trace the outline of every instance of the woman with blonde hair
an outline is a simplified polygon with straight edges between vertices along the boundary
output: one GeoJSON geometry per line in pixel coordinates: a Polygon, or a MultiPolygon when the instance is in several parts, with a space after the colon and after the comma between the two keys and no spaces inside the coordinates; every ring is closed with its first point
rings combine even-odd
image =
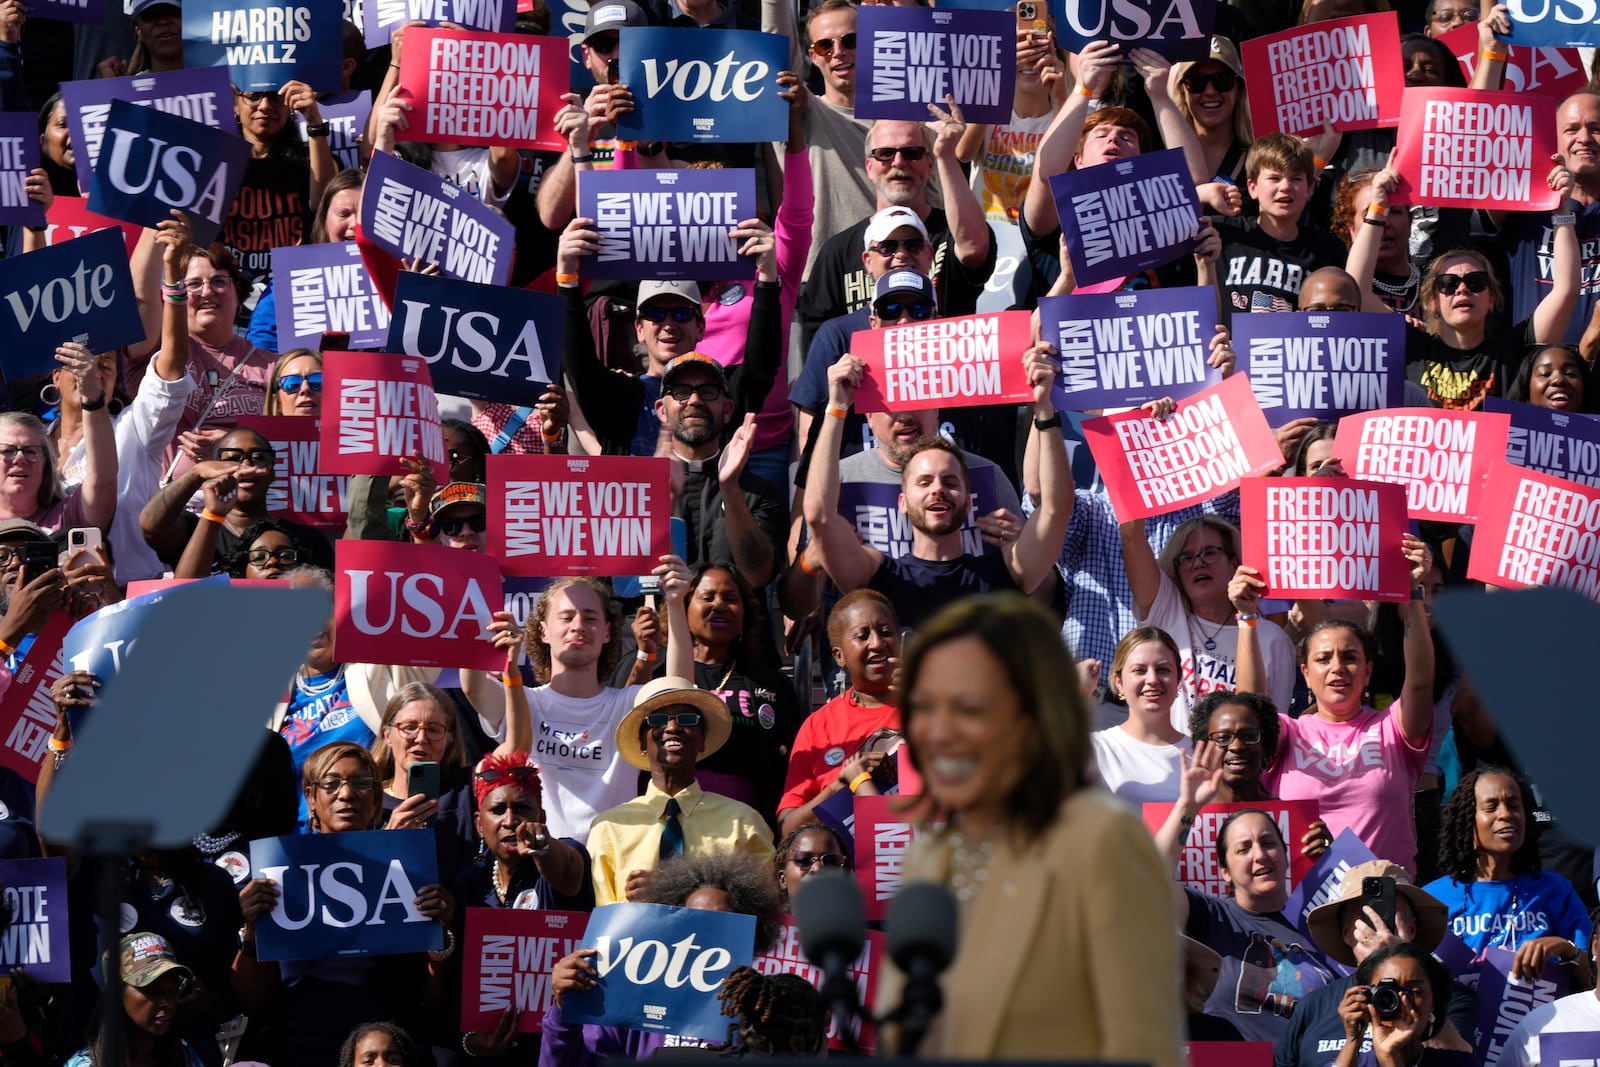
{"type": "Polygon", "coordinates": [[[322,355],[309,348],[295,348],[281,355],[272,368],[263,413],[267,415],[318,416],[321,412],[322,390],[322,355]]]}

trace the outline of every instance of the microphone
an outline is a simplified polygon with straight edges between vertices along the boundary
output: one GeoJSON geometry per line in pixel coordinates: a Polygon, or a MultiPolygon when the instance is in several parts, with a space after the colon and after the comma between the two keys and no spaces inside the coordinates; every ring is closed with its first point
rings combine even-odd
{"type": "Polygon", "coordinates": [[[857,997],[857,987],[849,972],[850,965],[859,957],[865,942],[865,925],[863,903],[855,880],[847,874],[824,871],[802,881],[791,901],[793,915],[799,930],[801,949],[809,960],[823,969],[824,979],[819,991],[834,1017],[837,1034],[851,1052],[860,1053],[860,1048],[851,1021],[862,1012],[857,997]]]}
{"type": "Polygon", "coordinates": [[[906,979],[901,1003],[892,1016],[902,1025],[898,1053],[906,1058],[914,1056],[934,1019],[943,1008],[943,996],[938,979],[954,958],[958,939],[958,915],[956,901],[942,885],[927,881],[907,883],[889,903],[887,917],[889,954],[906,979]]]}

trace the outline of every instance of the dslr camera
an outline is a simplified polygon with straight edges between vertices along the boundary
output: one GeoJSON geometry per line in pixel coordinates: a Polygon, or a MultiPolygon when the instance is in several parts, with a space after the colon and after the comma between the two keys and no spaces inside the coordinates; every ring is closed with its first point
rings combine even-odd
{"type": "Polygon", "coordinates": [[[1384,978],[1374,985],[1366,986],[1366,992],[1369,1000],[1379,1018],[1388,1020],[1397,1018],[1401,1014],[1404,991],[1398,980],[1393,978],[1384,978]]]}

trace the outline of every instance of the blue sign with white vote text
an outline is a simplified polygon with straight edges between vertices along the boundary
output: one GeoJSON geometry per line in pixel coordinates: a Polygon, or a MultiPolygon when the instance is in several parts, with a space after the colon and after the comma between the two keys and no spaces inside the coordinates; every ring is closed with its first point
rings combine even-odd
{"type": "Polygon", "coordinates": [[[138,342],[144,335],[121,231],[111,228],[0,261],[0,367],[8,381],[18,381],[56,369],[56,345],[86,335],[90,351],[101,352],[138,342]]]}
{"type": "Polygon", "coordinates": [[[755,932],[754,916],[648,904],[622,903],[602,906],[592,913],[582,946],[598,950],[590,960],[599,977],[595,989],[564,994],[561,1011],[565,1022],[613,1025],[713,1041],[725,1040],[729,1023],[720,1013],[716,993],[732,968],[752,963],[755,932]]]}
{"type": "Polygon", "coordinates": [[[1216,289],[1207,286],[1146,289],[1137,291],[1043,297],[1039,302],[1039,336],[1057,347],[1062,371],[1052,392],[1053,404],[1062,411],[1087,411],[1134,406],[1164,397],[1183,399],[1220,382],[1220,371],[1207,364],[1218,321],[1216,289]]]}
{"type": "Polygon", "coordinates": [[[1077,285],[1081,287],[1138,273],[1169,263],[1193,251],[1200,214],[1196,190],[1181,149],[1169,149],[1050,176],[1049,181],[1077,285]]]}
{"type": "Polygon", "coordinates": [[[789,38],[757,31],[631,27],[619,37],[619,79],[633,94],[635,109],[617,118],[618,135],[674,141],[765,142],[787,130],[788,103],[778,96],[777,76],[788,64],[789,38]]]}
{"type": "Polygon", "coordinates": [[[444,948],[443,928],[414,907],[418,891],[438,881],[433,831],[418,829],[305,834],[255,840],[250,843],[251,877],[276,881],[280,892],[274,911],[256,921],[257,956],[263,960],[304,960],[411,953],[444,948]]]}
{"type": "Polygon", "coordinates": [[[302,81],[318,92],[338,92],[341,87],[342,5],[339,0],[256,0],[245,6],[233,0],[183,0],[184,63],[187,68],[229,67],[232,82],[240,91],[276,91],[292,80],[302,81]]]}

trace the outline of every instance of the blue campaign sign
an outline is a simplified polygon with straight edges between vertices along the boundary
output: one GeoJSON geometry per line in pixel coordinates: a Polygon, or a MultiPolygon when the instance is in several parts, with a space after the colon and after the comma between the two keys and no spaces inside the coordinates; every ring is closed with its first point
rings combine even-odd
{"type": "Polygon", "coordinates": [[[514,229],[509,221],[459,186],[385,152],[373,152],[362,197],[361,230],[366,238],[393,257],[437,264],[447,277],[484,284],[506,285],[514,247],[514,229]]]}
{"type": "MultiPolygon", "coordinates": [[[[68,671],[81,670],[90,672],[109,686],[135,645],[147,617],[149,608],[171,593],[171,589],[160,589],[112,604],[83,618],[64,637],[62,647],[63,661],[68,671]]],[[[74,730],[80,729],[89,709],[74,709],[70,714],[74,730]]],[[[228,581],[225,576],[207,581],[228,581]]]]}
{"type": "Polygon", "coordinates": [[[22,967],[33,980],[44,983],[71,981],[65,859],[55,858],[0,861],[0,883],[8,913],[8,921],[0,939],[0,973],[10,974],[12,968],[22,967]]]}
{"type": "Polygon", "coordinates": [[[436,392],[519,406],[535,406],[550,383],[559,381],[565,302],[559,297],[534,291],[476,284],[404,271],[398,276],[386,349],[427,359],[436,392]]]}
{"type": "Polygon", "coordinates": [[[1170,149],[1054,175],[1049,179],[1077,285],[1081,287],[1139,273],[1171,262],[1192,252],[1200,214],[1196,191],[1181,149],[1170,149]]]}
{"type": "MultiPolygon", "coordinates": [[[[329,126],[328,145],[340,169],[358,168],[360,164],[360,140],[363,134],[371,111],[372,95],[370,89],[324,95],[318,99],[318,111],[324,123],[329,126]]],[[[303,116],[297,112],[292,116],[303,143],[309,143],[309,138],[305,131],[307,124],[303,116]]]]}
{"type": "Polygon", "coordinates": [[[1591,4],[1552,3],[1547,0],[1505,0],[1512,25],[1511,34],[1499,38],[1517,47],[1564,48],[1573,47],[1579,48],[1600,46],[1600,20],[1591,4]]]}
{"type": "Polygon", "coordinates": [[[1246,374],[1271,427],[1304,417],[1337,420],[1349,414],[1403,405],[1405,340],[1403,316],[1386,313],[1294,313],[1235,315],[1231,326],[1238,372],[1246,374]]]}
{"type": "Polygon", "coordinates": [[[755,261],[738,255],[738,243],[727,235],[741,221],[755,216],[754,170],[742,169],[675,170],[670,169],[593,171],[585,174],[578,188],[578,214],[595,220],[603,241],[597,254],[581,259],[583,277],[623,279],[751,279],[755,273],[755,261]]]}
{"type": "Polygon", "coordinates": [[[434,834],[428,829],[305,834],[255,840],[250,843],[251,877],[272,879],[281,891],[274,911],[256,922],[257,952],[261,960],[299,960],[388,955],[443,949],[443,928],[416,909],[413,902],[421,889],[438,882],[434,834]]]}
{"type": "Polygon", "coordinates": [[[1110,40],[1122,46],[1124,55],[1133,48],[1148,48],[1175,62],[1208,58],[1218,0],[1056,0],[1049,5],[1056,18],[1057,41],[1061,47],[1077,53],[1093,41],[1110,40]]]}
{"type": "Polygon", "coordinates": [[[349,334],[349,341],[339,347],[351,350],[382,347],[388,336],[390,312],[362,261],[355,242],[337,242],[274,248],[271,254],[276,300],[276,318],[279,350],[285,352],[298,347],[322,349],[324,333],[349,334]]]}
{"type": "Polygon", "coordinates": [[[758,142],[770,140],[775,130],[786,129],[788,104],[778,96],[777,76],[788,64],[789,38],[757,31],[674,28],[630,28],[622,35],[618,56],[620,81],[631,89],[636,108],[616,121],[619,135],[674,141],[758,142]]]}
{"type": "Polygon", "coordinates": [[[173,208],[188,211],[194,243],[204,246],[215,240],[236,199],[250,156],[250,147],[241,137],[147,107],[120,100],[112,102],[87,206],[90,211],[152,228],[169,217],[173,208]]]}
{"type": "Polygon", "coordinates": [[[41,18],[100,26],[104,14],[105,0],[31,0],[27,9],[29,18],[41,18]]]}
{"type": "Polygon", "coordinates": [[[245,6],[232,0],[185,0],[183,7],[184,62],[187,68],[228,67],[233,84],[242,91],[276,91],[292,80],[302,81],[318,92],[338,92],[341,87],[341,29],[344,9],[340,0],[256,0],[245,6]]]}
{"type": "Polygon", "coordinates": [[[107,351],[138,342],[144,336],[125,247],[119,230],[108,229],[0,261],[0,368],[8,381],[17,381],[58,368],[54,349],[63,342],[85,337],[91,351],[107,351]]]}
{"type": "Polygon", "coordinates": [[[1063,411],[1093,411],[1136,406],[1165,396],[1180,400],[1219,383],[1221,373],[1207,364],[1218,321],[1216,288],[1207,286],[1046,297],[1039,301],[1039,335],[1057,347],[1062,370],[1052,394],[1054,404],[1063,411]]]}
{"type": "Polygon", "coordinates": [[[366,43],[369,49],[390,45],[392,32],[399,27],[415,22],[434,27],[450,23],[462,29],[496,32],[513,32],[518,0],[351,0],[361,9],[366,43]]]}
{"type": "Polygon", "coordinates": [[[1007,124],[1012,118],[1016,65],[1016,19],[1008,12],[872,5],[860,8],[857,16],[858,56],[855,114],[858,119],[887,119],[926,122],[932,117],[927,104],[947,107],[947,97],[953,98],[967,123],[1007,124]]]}
{"type": "Polygon", "coordinates": [[[1484,409],[1491,412],[1506,412],[1511,419],[1506,455],[1507,462],[1529,469],[1594,487],[1600,487],[1600,418],[1574,412],[1570,413],[1492,397],[1485,400],[1484,409]]]}
{"type": "Polygon", "coordinates": [[[562,1000],[563,1019],[568,1023],[611,1025],[715,1041],[727,1038],[727,1023],[715,995],[731,969],[752,963],[755,932],[754,916],[648,904],[620,903],[600,907],[592,913],[582,946],[598,950],[591,961],[599,975],[595,990],[567,993],[562,1000]]]}
{"type": "Polygon", "coordinates": [[[228,70],[221,68],[203,68],[144,74],[121,78],[66,82],[61,85],[75,158],[74,163],[81,189],[90,189],[112,102],[120,99],[173,114],[222,130],[238,130],[228,70]]]}
{"type": "Polygon", "coordinates": [[[23,225],[37,228],[47,225],[44,206],[29,198],[24,184],[30,172],[40,165],[40,144],[35,116],[27,113],[0,113],[0,225],[23,225]]]}

